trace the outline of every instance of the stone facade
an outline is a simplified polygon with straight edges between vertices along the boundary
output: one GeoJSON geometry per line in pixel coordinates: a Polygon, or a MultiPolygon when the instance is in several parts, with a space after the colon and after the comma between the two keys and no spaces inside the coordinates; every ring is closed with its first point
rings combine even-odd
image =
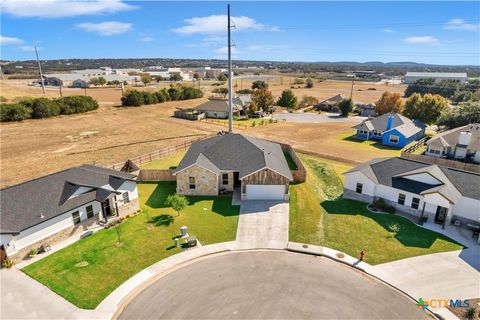
{"type": "Polygon", "coordinates": [[[218,195],[219,189],[218,190],[219,184],[219,177],[214,173],[196,165],[194,165],[180,172],[176,175],[177,185],[176,193],[183,195],[218,195]],[[190,189],[189,178],[191,177],[195,178],[195,188],[190,189]]]}
{"type": "Polygon", "coordinates": [[[74,225],[71,226],[53,234],[52,235],[41,240],[31,244],[28,246],[21,249],[14,254],[7,257],[15,263],[17,263],[24,259],[28,258],[31,250],[35,248],[38,249],[41,245],[45,243],[51,246],[63,241],[72,236],[76,234],[81,233],[98,224],[100,218],[98,214],[90,219],[82,221],[80,224],[74,225]]]}
{"type": "Polygon", "coordinates": [[[118,216],[120,217],[124,216],[128,214],[131,214],[137,211],[138,210],[140,210],[139,200],[138,198],[134,198],[136,199],[132,199],[128,204],[119,205],[118,208],[118,216]]]}
{"type": "Polygon", "coordinates": [[[234,187],[234,173],[232,172],[223,172],[219,175],[218,182],[218,186],[219,190],[222,189],[226,189],[226,191],[233,191],[234,187]],[[228,184],[224,185],[223,182],[223,175],[224,173],[228,174],[228,184]]]}

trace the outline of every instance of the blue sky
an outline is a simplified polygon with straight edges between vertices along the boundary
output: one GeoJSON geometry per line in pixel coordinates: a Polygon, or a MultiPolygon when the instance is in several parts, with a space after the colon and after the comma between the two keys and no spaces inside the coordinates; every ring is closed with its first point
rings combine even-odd
{"type": "MultiPolygon", "coordinates": [[[[231,2],[233,21],[237,28],[233,30],[234,58],[254,60],[305,61],[411,61],[438,64],[480,64],[480,35],[479,31],[480,9],[478,2],[314,2],[243,2],[231,2]]],[[[179,2],[102,0],[80,1],[52,0],[1,0],[1,59],[25,60],[34,58],[33,46],[37,45],[41,59],[80,58],[226,58],[226,2],[179,2]]]]}

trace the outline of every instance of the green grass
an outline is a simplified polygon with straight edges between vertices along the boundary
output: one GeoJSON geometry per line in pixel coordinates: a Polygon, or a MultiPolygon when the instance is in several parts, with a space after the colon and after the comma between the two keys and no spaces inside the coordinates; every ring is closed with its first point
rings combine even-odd
{"type": "Polygon", "coordinates": [[[138,188],[140,196],[141,207],[144,212],[126,220],[119,226],[122,247],[116,247],[117,236],[114,228],[99,231],[91,236],[81,240],[23,269],[25,273],[42,283],[80,308],[93,309],[107,296],[121,284],[140,271],[156,262],[181,251],[181,249],[172,248],[173,238],[179,234],[179,228],[184,225],[188,227],[189,234],[196,236],[202,245],[234,240],[236,235],[239,207],[231,205],[231,197],[189,197],[190,205],[177,216],[176,212],[164,206],[166,196],[175,192],[175,182],[162,182],[160,183],[139,184],[138,188]],[[88,266],[81,268],[73,266],[80,261],[80,255],[88,262],[88,266]],[[155,225],[151,231],[147,227],[147,219],[155,225]]]}
{"type": "Polygon", "coordinates": [[[140,166],[141,169],[173,169],[177,167],[184,155],[185,155],[186,151],[182,151],[175,154],[147,163],[140,166]]]}
{"type": "Polygon", "coordinates": [[[420,227],[409,220],[397,215],[372,213],[366,209],[366,204],[359,201],[345,200],[340,197],[343,189],[343,184],[339,174],[346,171],[349,167],[340,163],[304,155],[299,155],[307,170],[307,182],[290,186],[290,232],[289,236],[291,241],[326,246],[346,253],[356,257],[361,250],[365,250],[367,263],[378,264],[420,255],[456,250],[464,247],[449,238],[435,232],[420,227]],[[394,232],[397,226],[399,231],[394,232]]]}
{"type": "Polygon", "coordinates": [[[295,162],[292,158],[290,154],[288,152],[284,152],[284,155],[290,170],[297,170],[298,168],[295,162]]]}
{"type": "Polygon", "coordinates": [[[347,134],[343,134],[339,136],[339,140],[343,143],[348,144],[352,149],[352,153],[356,149],[370,150],[375,151],[382,154],[382,156],[387,157],[391,157],[400,156],[401,150],[403,148],[399,148],[383,145],[381,141],[375,140],[363,140],[355,138],[355,136],[349,133],[347,134]]]}

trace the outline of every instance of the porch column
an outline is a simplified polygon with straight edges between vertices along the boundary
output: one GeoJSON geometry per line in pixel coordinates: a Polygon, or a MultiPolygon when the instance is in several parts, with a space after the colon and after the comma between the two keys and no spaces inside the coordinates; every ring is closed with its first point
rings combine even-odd
{"type": "Polygon", "coordinates": [[[421,225],[422,223],[425,211],[426,203],[427,202],[423,201],[423,204],[421,216],[419,222],[421,225]]]}
{"type": "Polygon", "coordinates": [[[448,219],[449,211],[450,211],[449,208],[446,208],[446,211],[444,220],[442,225],[442,229],[445,229],[446,223],[448,219]]]}

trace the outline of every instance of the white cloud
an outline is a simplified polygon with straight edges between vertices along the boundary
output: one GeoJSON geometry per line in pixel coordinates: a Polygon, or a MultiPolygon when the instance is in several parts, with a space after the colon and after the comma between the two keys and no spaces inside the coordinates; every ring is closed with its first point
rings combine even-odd
{"type": "Polygon", "coordinates": [[[105,14],[134,9],[135,7],[125,3],[121,0],[91,0],[87,1],[83,0],[1,0],[1,7],[2,13],[7,13],[19,17],[31,17],[52,18],[67,17],[85,15],[105,14]]]}
{"type": "Polygon", "coordinates": [[[403,39],[404,42],[411,44],[438,44],[439,42],[437,38],[430,36],[415,36],[413,37],[408,37],[403,39]]]}
{"type": "MultiPolygon", "coordinates": [[[[212,15],[205,17],[196,17],[183,20],[187,24],[179,28],[173,29],[173,31],[184,35],[197,34],[216,34],[225,32],[227,28],[227,15],[212,15]]],[[[265,25],[258,23],[253,19],[245,16],[240,16],[238,17],[231,17],[232,22],[235,27],[233,31],[254,30],[261,31],[259,30],[268,31],[279,31],[278,27],[265,25]]]]}
{"type": "Polygon", "coordinates": [[[0,34],[0,44],[3,45],[19,45],[23,43],[23,40],[20,39],[15,37],[11,37],[1,36],[0,34]]]}
{"type": "Polygon", "coordinates": [[[384,31],[382,32],[388,33],[392,33],[396,32],[396,31],[392,29],[387,28],[382,30],[384,31]]]}
{"type": "MultiPolygon", "coordinates": [[[[18,48],[22,51],[27,52],[35,52],[35,47],[33,46],[21,46],[18,48]]],[[[39,51],[43,48],[37,47],[37,50],[39,51]]]]}
{"type": "Polygon", "coordinates": [[[121,34],[132,30],[133,26],[131,23],[127,23],[112,21],[107,22],[95,23],[83,23],[75,25],[79,28],[89,32],[94,32],[100,34],[98,35],[107,36],[121,34]]]}
{"type": "MultiPolygon", "coordinates": [[[[226,46],[224,46],[213,51],[217,54],[212,58],[217,59],[227,59],[228,57],[228,47],[226,46]]],[[[236,58],[239,53],[239,51],[236,47],[232,47],[231,50],[232,58],[236,58]]]]}
{"type": "Polygon", "coordinates": [[[479,25],[465,22],[465,20],[461,19],[452,19],[446,23],[444,27],[444,29],[448,30],[463,31],[476,31],[479,29],[479,25]]]}

